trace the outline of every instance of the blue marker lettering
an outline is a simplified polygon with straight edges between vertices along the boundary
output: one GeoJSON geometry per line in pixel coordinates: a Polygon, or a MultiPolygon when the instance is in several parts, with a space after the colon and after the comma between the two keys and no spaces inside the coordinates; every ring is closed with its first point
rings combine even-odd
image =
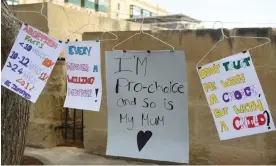
{"type": "Polygon", "coordinates": [[[94,65],[93,70],[93,72],[98,72],[98,66],[96,65],[94,65]]]}
{"type": "Polygon", "coordinates": [[[89,49],[87,47],[88,55],[89,56],[90,56],[91,48],[90,46],[89,49]]]}
{"type": "Polygon", "coordinates": [[[74,46],[69,46],[69,53],[70,55],[74,55],[73,47],[74,48],[76,47],[74,46]]]}

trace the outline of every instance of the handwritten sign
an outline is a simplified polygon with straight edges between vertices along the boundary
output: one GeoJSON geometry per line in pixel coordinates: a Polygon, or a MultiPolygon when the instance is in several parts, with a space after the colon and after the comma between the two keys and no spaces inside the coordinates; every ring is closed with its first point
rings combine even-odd
{"type": "Polygon", "coordinates": [[[5,64],[2,71],[1,85],[7,88],[25,98],[34,103],[35,103],[46,84],[47,81],[51,73],[59,55],[64,45],[63,43],[58,41],[46,34],[24,23],[21,28],[13,46],[5,64]]]}
{"type": "Polygon", "coordinates": [[[100,60],[100,42],[96,41],[83,41],[79,42],[72,42],[67,45],[65,50],[66,60],[67,87],[67,95],[65,101],[64,107],[89,110],[95,111],[99,111],[100,105],[101,104],[102,88],[100,60]]]}
{"type": "Polygon", "coordinates": [[[207,99],[219,134],[220,140],[223,140],[250,135],[267,132],[275,130],[275,126],[263,91],[250,56],[249,52],[242,53],[239,53],[201,67],[198,71],[205,94],[207,99]]]}
{"type": "Polygon", "coordinates": [[[128,52],[124,53],[120,51],[113,52],[106,52],[106,66],[107,88],[108,120],[108,130],[107,155],[146,159],[184,163],[188,163],[189,159],[189,137],[188,116],[187,93],[187,84],[184,51],[166,52],[155,51],[150,53],[144,52],[128,52]]]}

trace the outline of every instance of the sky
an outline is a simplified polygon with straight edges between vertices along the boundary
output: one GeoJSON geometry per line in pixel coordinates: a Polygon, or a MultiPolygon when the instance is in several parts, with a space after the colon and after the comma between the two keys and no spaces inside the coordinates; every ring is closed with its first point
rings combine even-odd
{"type": "MultiPolygon", "coordinates": [[[[276,27],[276,0],[150,0],[153,2],[163,7],[167,8],[169,14],[183,14],[202,21],[219,21],[223,22],[223,27],[227,28],[242,27],[276,27]],[[260,23],[270,23],[268,24],[258,24],[260,23]]],[[[215,22],[208,22],[202,24],[207,28],[212,28],[214,23],[215,22]]],[[[221,26],[218,22],[214,28],[220,28],[221,26]]]]}

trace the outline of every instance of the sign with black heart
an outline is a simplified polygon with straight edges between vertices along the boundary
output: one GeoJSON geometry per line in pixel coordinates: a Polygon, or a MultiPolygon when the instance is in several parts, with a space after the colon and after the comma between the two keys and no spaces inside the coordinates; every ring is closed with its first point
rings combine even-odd
{"type": "Polygon", "coordinates": [[[187,92],[187,84],[185,64],[185,57],[183,51],[130,51],[106,51],[106,78],[108,114],[108,135],[107,150],[106,154],[112,156],[120,156],[134,158],[146,159],[184,163],[189,163],[189,138],[188,115],[187,92]]]}

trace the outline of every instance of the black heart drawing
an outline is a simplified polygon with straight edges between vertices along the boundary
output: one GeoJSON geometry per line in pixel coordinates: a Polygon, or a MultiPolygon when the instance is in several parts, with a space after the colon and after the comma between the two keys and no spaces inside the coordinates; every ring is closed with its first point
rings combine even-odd
{"type": "Polygon", "coordinates": [[[139,151],[140,152],[146,144],[151,137],[152,136],[152,132],[150,131],[142,132],[144,131],[139,131],[137,135],[137,143],[139,151]]]}

